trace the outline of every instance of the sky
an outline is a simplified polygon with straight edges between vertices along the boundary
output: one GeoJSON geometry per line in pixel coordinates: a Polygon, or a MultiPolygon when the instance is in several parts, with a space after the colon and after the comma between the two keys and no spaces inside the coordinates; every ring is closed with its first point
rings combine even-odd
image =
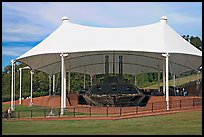
{"type": "Polygon", "coordinates": [[[168,23],[178,34],[182,35],[199,36],[202,40],[202,2],[126,2],[58,2],[2,2],[2,69],[3,71],[6,65],[11,65],[11,60],[16,58],[30,50],[48,36],[54,31],[61,25],[61,19],[63,16],[67,16],[70,22],[83,25],[98,27],[133,27],[146,25],[155,23],[159,22],[161,16],[166,16],[168,19],[168,23]]]}

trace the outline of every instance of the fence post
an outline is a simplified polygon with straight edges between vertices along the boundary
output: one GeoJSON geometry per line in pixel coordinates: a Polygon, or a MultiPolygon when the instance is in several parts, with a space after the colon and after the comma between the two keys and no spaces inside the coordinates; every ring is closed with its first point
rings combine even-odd
{"type": "Polygon", "coordinates": [[[58,112],[59,118],[60,116],[60,107],[58,112]]]}
{"type": "Polygon", "coordinates": [[[75,106],[73,109],[73,114],[75,118],[75,106]]]}
{"type": "Polygon", "coordinates": [[[120,117],[121,115],[122,108],[120,106],[120,117]]]}
{"type": "Polygon", "coordinates": [[[20,117],[20,111],[18,111],[18,120],[20,117]]]}
{"type": "Polygon", "coordinates": [[[138,114],[138,106],[136,106],[136,114],[138,114]]]}
{"type": "Polygon", "coordinates": [[[108,105],[107,107],[107,117],[108,115],[108,105]]]}
{"type": "Polygon", "coordinates": [[[180,110],[181,108],[181,99],[180,101],[180,110]]]}
{"type": "Polygon", "coordinates": [[[91,107],[89,108],[90,116],[91,118],[91,107]]]}
{"type": "Polygon", "coordinates": [[[152,113],[153,111],[153,101],[152,103],[152,113]]]}
{"type": "Polygon", "coordinates": [[[32,108],[31,110],[31,119],[32,117],[32,108]]]}
{"type": "Polygon", "coordinates": [[[46,109],[44,109],[44,117],[46,117],[46,109]]]}

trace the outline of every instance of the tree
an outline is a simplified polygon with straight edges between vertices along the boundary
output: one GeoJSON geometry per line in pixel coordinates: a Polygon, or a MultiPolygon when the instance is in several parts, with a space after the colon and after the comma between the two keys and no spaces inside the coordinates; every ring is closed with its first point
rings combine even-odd
{"type": "Polygon", "coordinates": [[[201,39],[197,36],[196,37],[187,35],[182,35],[182,36],[185,40],[189,42],[194,46],[200,50],[202,51],[202,43],[201,39]]]}
{"type": "Polygon", "coordinates": [[[202,50],[202,42],[200,38],[196,36],[196,37],[191,36],[190,39],[190,43],[200,50],[202,50]]]}

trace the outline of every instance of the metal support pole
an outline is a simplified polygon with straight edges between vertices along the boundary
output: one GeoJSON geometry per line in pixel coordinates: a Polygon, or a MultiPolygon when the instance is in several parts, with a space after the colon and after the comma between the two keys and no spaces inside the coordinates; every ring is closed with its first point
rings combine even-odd
{"type": "Polygon", "coordinates": [[[161,54],[165,57],[166,61],[166,109],[168,112],[169,108],[169,84],[168,81],[169,83],[168,75],[169,71],[168,70],[168,62],[169,54],[167,53],[165,54],[161,54]]]}
{"type": "Polygon", "coordinates": [[[163,58],[163,92],[165,95],[165,60],[163,58]]]}
{"type": "Polygon", "coordinates": [[[66,107],[66,69],[64,60],[64,56],[65,57],[69,54],[65,54],[62,53],[60,54],[61,58],[61,115],[64,115],[64,110],[66,107]]]}
{"type": "Polygon", "coordinates": [[[168,68],[168,59],[169,55],[167,52],[166,57],[166,94],[167,108],[165,109],[169,110],[169,82],[168,71],[169,73],[168,68]]]}
{"type": "Polygon", "coordinates": [[[53,75],[53,95],[55,95],[55,75],[53,75]]]}
{"type": "Polygon", "coordinates": [[[33,77],[34,71],[32,70],[30,71],[31,77],[31,94],[30,101],[29,105],[32,106],[33,102],[32,104],[32,97],[33,87],[32,89],[33,77]]]}
{"type": "Polygon", "coordinates": [[[176,75],[173,75],[173,80],[174,90],[175,96],[176,94],[176,88],[175,90],[176,85],[175,80],[176,82],[176,75]]]}
{"type": "Polygon", "coordinates": [[[15,110],[15,62],[14,64],[14,84],[13,89],[14,87],[14,93],[13,94],[14,98],[12,99],[14,99],[13,104],[15,110]]]}
{"type": "Polygon", "coordinates": [[[14,87],[13,89],[14,86],[14,80],[13,82],[14,78],[14,65],[15,61],[13,60],[11,60],[12,66],[12,75],[11,88],[11,110],[14,111],[13,98],[14,87]]]}
{"type": "Polygon", "coordinates": [[[64,58],[63,54],[64,53],[60,54],[61,58],[61,113],[63,116],[64,112],[64,100],[63,102],[64,98],[64,58]]]}
{"type": "Polygon", "coordinates": [[[63,94],[64,100],[63,98],[64,104],[63,102],[64,105],[63,107],[65,111],[66,107],[66,64],[64,60],[64,96],[63,94]]]}
{"type": "Polygon", "coordinates": [[[49,75],[49,97],[51,94],[51,81],[52,77],[53,76],[49,75]]]}
{"type": "Polygon", "coordinates": [[[22,99],[21,95],[22,93],[21,86],[22,82],[21,84],[22,80],[22,68],[19,69],[20,73],[20,90],[19,101],[19,105],[21,105],[21,99],[22,99]]]}

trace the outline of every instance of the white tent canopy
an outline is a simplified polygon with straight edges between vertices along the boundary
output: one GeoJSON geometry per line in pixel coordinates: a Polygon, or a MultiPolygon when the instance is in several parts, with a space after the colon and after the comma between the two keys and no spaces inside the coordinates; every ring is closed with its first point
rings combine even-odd
{"type": "MultiPolygon", "coordinates": [[[[148,25],[138,27],[118,28],[101,28],[85,26],[72,23],[65,17],[62,20],[62,24],[51,34],[44,40],[36,46],[15,60],[21,62],[28,64],[33,69],[43,71],[51,75],[60,72],[61,62],[60,53],[66,53],[70,54],[65,59],[65,64],[70,64],[71,72],[84,72],[91,75],[104,73],[105,54],[110,56],[110,63],[109,72],[112,73],[113,55],[115,55],[115,60],[116,74],[118,71],[118,56],[123,54],[124,69],[124,73],[132,74],[134,75],[142,72],[157,72],[158,66],[159,64],[159,70],[162,70],[162,66],[163,58],[162,53],[169,53],[170,72],[177,75],[186,71],[197,69],[202,63],[202,52],[185,40],[170,27],[167,23],[167,18],[161,18],[160,22],[148,25]]],[[[65,65],[67,70],[69,69],[69,65],[65,65]]]]}
{"type": "MultiPolygon", "coordinates": [[[[144,26],[124,28],[103,28],[91,27],[74,24],[68,21],[67,17],[62,18],[62,24],[51,34],[44,40],[36,46],[15,60],[15,61],[22,62],[30,66],[31,70],[39,70],[47,73],[51,75],[61,72],[61,114],[64,114],[64,108],[66,108],[66,73],[67,71],[84,73],[92,75],[99,74],[103,74],[105,70],[105,56],[109,54],[109,61],[110,65],[109,70],[110,73],[118,73],[119,67],[119,56],[123,55],[123,73],[126,73],[135,75],[141,73],[163,71],[163,80],[166,80],[166,94],[167,110],[169,110],[168,85],[169,68],[171,73],[178,75],[179,74],[191,70],[197,70],[202,64],[202,52],[185,40],[172,29],[167,23],[167,18],[162,16],[160,22],[144,26]],[[164,78],[164,71],[166,71],[166,74],[164,78]]],[[[14,76],[14,62],[12,59],[11,107],[13,110],[14,76]]],[[[70,75],[69,78],[69,82],[68,93],[70,90],[70,75]]]]}

